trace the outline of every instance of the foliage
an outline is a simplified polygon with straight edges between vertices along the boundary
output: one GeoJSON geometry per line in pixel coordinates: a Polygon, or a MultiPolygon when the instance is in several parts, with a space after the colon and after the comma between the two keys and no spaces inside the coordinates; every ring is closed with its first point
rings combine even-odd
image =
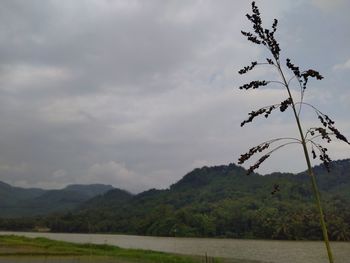
{"type": "MultiPolygon", "coordinates": [[[[46,217],[10,219],[0,219],[0,229],[17,230],[30,230],[36,226],[49,227],[53,232],[116,233],[162,236],[206,237],[255,238],[263,239],[316,240],[322,239],[322,234],[319,228],[319,219],[313,205],[313,199],[309,181],[305,173],[295,174],[287,174],[275,173],[263,176],[254,173],[250,176],[246,176],[247,169],[232,164],[213,167],[205,167],[192,171],[167,190],[150,190],[123,200],[120,195],[110,192],[91,200],[75,212],[59,214],[52,214],[46,217]],[[278,191],[274,192],[276,183],[280,186],[278,191]]],[[[350,238],[350,212],[348,208],[350,204],[350,160],[331,162],[332,173],[328,174],[324,167],[318,166],[314,168],[320,183],[320,187],[326,200],[327,218],[330,228],[330,235],[332,240],[346,240],[350,238]]]]}
{"type": "Polygon", "coordinates": [[[27,188],[14,187],[0,181],[0,217],[13,217],[30,216],[41,215],[61,211],[67,211],[72,210],[93,197],[98,196],[114,188],[109,185],[98,184],[84,185],[69,185],[63,189],[57,190],[46,190],[35,188],[25,189],[27,188]]]}

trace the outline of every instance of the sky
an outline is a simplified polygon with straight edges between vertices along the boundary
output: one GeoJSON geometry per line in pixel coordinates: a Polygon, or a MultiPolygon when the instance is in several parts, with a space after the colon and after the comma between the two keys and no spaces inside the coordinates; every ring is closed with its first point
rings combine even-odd
{"type": "MultiPolygon", "coordinates": [[[[0,180],[21,187],[61,188],[69,184],[105,183],[135,193],[152,188],[167,188],[196,167],[236,163],[240,155],[253,146],[271,138],[297,136],[297,129],[290,112],[273,112],[268,119],[262,118],[241,128],[240,123],[247,118],[249,112],[270,104],[279,103],[286,99],[286,90],[275,84],[252,91],[238,90],[241,84],[257,79],[279,79],[271,67],[262,66],[244,76],[237,74],[238,70],[256,60],[264,61],[268,54],[265,49],[249,42],[241,35],[240,30],[250,31],[251,26],[245,16],[251,10],[250,1],[208,0],[170,1],[143,0],[1,0],[0,8],[0,180]]],[[[342,0],[270,0],[256,1],[261,11],[264,25],[270,27],[274,18],[280,20],[276,36],[281,46],[282,62],[288,57],[303,69],[315,68],[325,77],[323,81],[310,80],[304,100],[311,103],[336,120],[336,126],[345,136],[350,137],[350,90],[348,78],[350,71],[350,1],[342,0]]],[[[282,149],[271,156],[257,172],[264,174],[275,171],[300,172],[307,168],[299,145],[282,149]]],[[[350,145],[336,142],[328,147],[332,159],[350,158],[350,145]]],[[[304,107],[301,116],[305,128],[319,125],[313,111],[304,107]]],[[[293,95],[298,96],[298,88],[293,86],[293,95]]]]}

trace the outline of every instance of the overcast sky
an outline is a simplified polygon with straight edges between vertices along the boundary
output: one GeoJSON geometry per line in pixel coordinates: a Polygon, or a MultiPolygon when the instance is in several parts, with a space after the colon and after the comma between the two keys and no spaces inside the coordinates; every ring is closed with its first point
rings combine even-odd
{"type": "MultiPolygon", "coordinates": [[[[259,120],[241,128],[240,124],[251,110],[267,105],[282,102],[286,97],[286,92],[275,84],[256,91],[240,91],[237,86],[249,80],[278,77],[266,66],[245,76],[238,75],[237,71],[254,60],[267,58],[267,54],[264,49],[247,42],[240,32],[251,28],[245,16],[250,10],[250,1],[197,1],[75,0],[1,0],[0,5],[0,180],[23,187],[59,188],[71,183],[105,183],[134,192],[155,188],[166,188],[195,167],[235,163],[241,154],[254,145],[271,138],[296,135],[296,127],[290,113],[273,112],[268,120],[259,120]]],[[[326,78],[321,81],[310,81],[305,100],[312,103],[335,119],[338,129],[350,138],[350,89],[349,85],[350,63],[350,0],[309,0],[267,1],[258,1],[265,25],[270,26],[274,17],[279,19],[278,38],[281,44],[283,62],[287,56],[304,69],[315,68],[326,78]]],[[[283,150],[270,157],[258,171],[263,174],[274,171],[299,172],[306,169],[300,146],[283,150]]],[[[350,158],[350,146],[336,142],[328,148],[333,159],[350,158]]],[[[304,126],[315,125],[313,112],[303,111],[304,126]]]]}

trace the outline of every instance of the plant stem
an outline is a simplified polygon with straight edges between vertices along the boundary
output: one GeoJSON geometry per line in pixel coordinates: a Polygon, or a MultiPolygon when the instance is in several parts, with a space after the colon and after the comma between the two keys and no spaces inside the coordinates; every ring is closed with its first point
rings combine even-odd
{"type": "Polygon", "coordinates": [[[322,207],[321,204],[321,200],[319,190],[316,181],[316,179],[311,166],[311,163],[307,148],[305,137],[304,138],[302,127],[300,121],[299,115],[296,110],[292,95],[290,91],[289,86],[286,80],[280,65],[279,61],[276,61],[279,72],[287,89],[290,98],[292,102],[292,107],[300,135],[303,149],[308,169],[308,173],[311,179],[312,186],[314,194],[316,201],[316,205],[319,211],[320,219],[321,226],[324,240],[326,247],[329,260],[330,263],[334,263],[332,252],[328,236],[327,228],[322,207]]]}

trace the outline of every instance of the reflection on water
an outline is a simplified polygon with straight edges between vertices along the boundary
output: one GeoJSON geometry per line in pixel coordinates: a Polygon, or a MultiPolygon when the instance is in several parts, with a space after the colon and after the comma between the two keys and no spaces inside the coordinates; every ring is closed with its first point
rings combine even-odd
{"type": "MultiPolygon", "coordinates": [[[[44,233],[0,232],[0,234],[12,234],[30,237],[44,237],[52,239],[80,243],[108,244],[118,246],[124,248],[130,248],[147,249],[157,251],[197,255],[202,256],[206,254],[211,257],[219,257],[244,260],[255,262],[290,263],[328,263],[326,251],[323,242],[317,241],[278,241],[256,240],[223,239],[205,238],[176,238],[137,236],[123,235],[91,234],[66,234],[44,233]]],[[[350,253],[350,242],[332,242],[331,244],[334,252],[335,262],[340,263],[349,263],[350,253]]]]}
{"type": "Polygon", "coordinates": [[[122,261],[106,257],[84,257],[74,256],[76,257],[66,256],[62,257],[56,256],[10,256],[6,257],[0,257],[0,263],[96,263],[94,262],[103,263],[131,263],[126,261],[122,261]]]}

